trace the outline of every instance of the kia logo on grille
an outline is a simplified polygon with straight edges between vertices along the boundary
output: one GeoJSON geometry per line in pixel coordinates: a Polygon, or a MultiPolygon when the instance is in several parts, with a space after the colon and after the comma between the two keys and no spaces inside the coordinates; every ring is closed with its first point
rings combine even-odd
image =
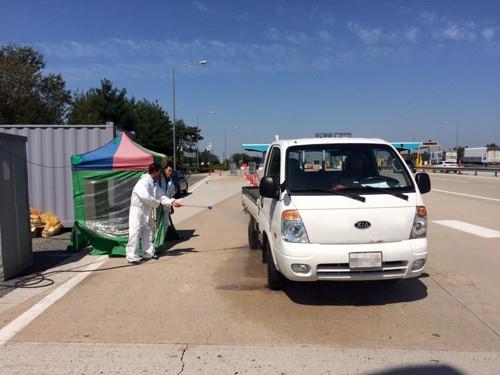
{"type": "Polygon", "coordinates": [[[353,225],[358,229],[368,229],[371,225],[371,223],[367,221],[360,221],[358,222],[357,222],[353,225]]]}

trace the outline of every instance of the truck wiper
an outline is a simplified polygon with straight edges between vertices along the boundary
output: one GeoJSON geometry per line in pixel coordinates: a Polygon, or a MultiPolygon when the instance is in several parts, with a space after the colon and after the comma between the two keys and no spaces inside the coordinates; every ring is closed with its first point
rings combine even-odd
{"type": "Polygon", "coordinates": [[[364,186],[362,187],[368,189],[373,190],[377,190],[383,192],[387,194],[392,195],[401,199],[408,201],[408,196],[399,192],[390,190],[391,189],[383,188],[379,188],[371,186],[364,186]]]}
{"type": "Polygon", "coordinates": [[[340,195],[345,196],[358,201],[365,202],[366,200],[366,198],[356,193],[342,189],[340,190],[334,190],[330,192],[335,195],[340,195]]]}
{"type": "Polygon", "coordinates": [[[339,195],[363,202],[367,201],[366,200],[365,197],[353,192],[344,190],[336,190],[317,188],[314,188],[310,189],[294,189],[290,192],[291,194],[295,193],[306,192],[321,192],[328,193],[334,195],[339,195]]]}

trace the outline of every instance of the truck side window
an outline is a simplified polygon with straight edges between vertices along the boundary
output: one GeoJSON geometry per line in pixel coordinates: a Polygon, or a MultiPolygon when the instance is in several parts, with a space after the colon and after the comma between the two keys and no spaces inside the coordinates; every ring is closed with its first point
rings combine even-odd
{"type": "Polygon", "coordinates": [[[278,147],[274,147],[271,152],[267,175],[273,177],[275,184],[279,184],[280,182],[280,168],[281,164],[280,159],[280,150],[278,147]]]}

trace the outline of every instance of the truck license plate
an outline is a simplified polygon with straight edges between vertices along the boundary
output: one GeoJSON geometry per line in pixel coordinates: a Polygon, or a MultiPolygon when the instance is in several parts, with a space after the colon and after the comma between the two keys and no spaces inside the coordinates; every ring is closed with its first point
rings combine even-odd
{"type": "Polygon", "coordinates": [[[357,269],[378,268],[382,267],[382,252],[366,252],[364,253],[349,253],[349,265],[351,269],[357,269]]]}

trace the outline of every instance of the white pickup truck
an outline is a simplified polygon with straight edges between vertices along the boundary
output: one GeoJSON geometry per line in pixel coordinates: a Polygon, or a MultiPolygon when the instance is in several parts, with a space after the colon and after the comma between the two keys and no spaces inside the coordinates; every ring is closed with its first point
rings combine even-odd
{"type": "Polygon", "coordinates": [[[431,190],[430,179],[426,173],[418,173],[413,176],[403,159],[393,146],[379,139],[343,138],[318,138],[314,139],[280,140],[271,144],[266,154],[263,176],[259,187],[244,187],[242,197],[244,207],[250,215],[248,230],[249,247],[253,249],[262,248],[263,262],[268,264],[268,288],[275,290],[282,288],[286,279],[298,281],[336,280],[341,281],[364,280],[396,280],[418,276],[423,272],[427,257],[427,213],[421,195],[431,190]]]}

